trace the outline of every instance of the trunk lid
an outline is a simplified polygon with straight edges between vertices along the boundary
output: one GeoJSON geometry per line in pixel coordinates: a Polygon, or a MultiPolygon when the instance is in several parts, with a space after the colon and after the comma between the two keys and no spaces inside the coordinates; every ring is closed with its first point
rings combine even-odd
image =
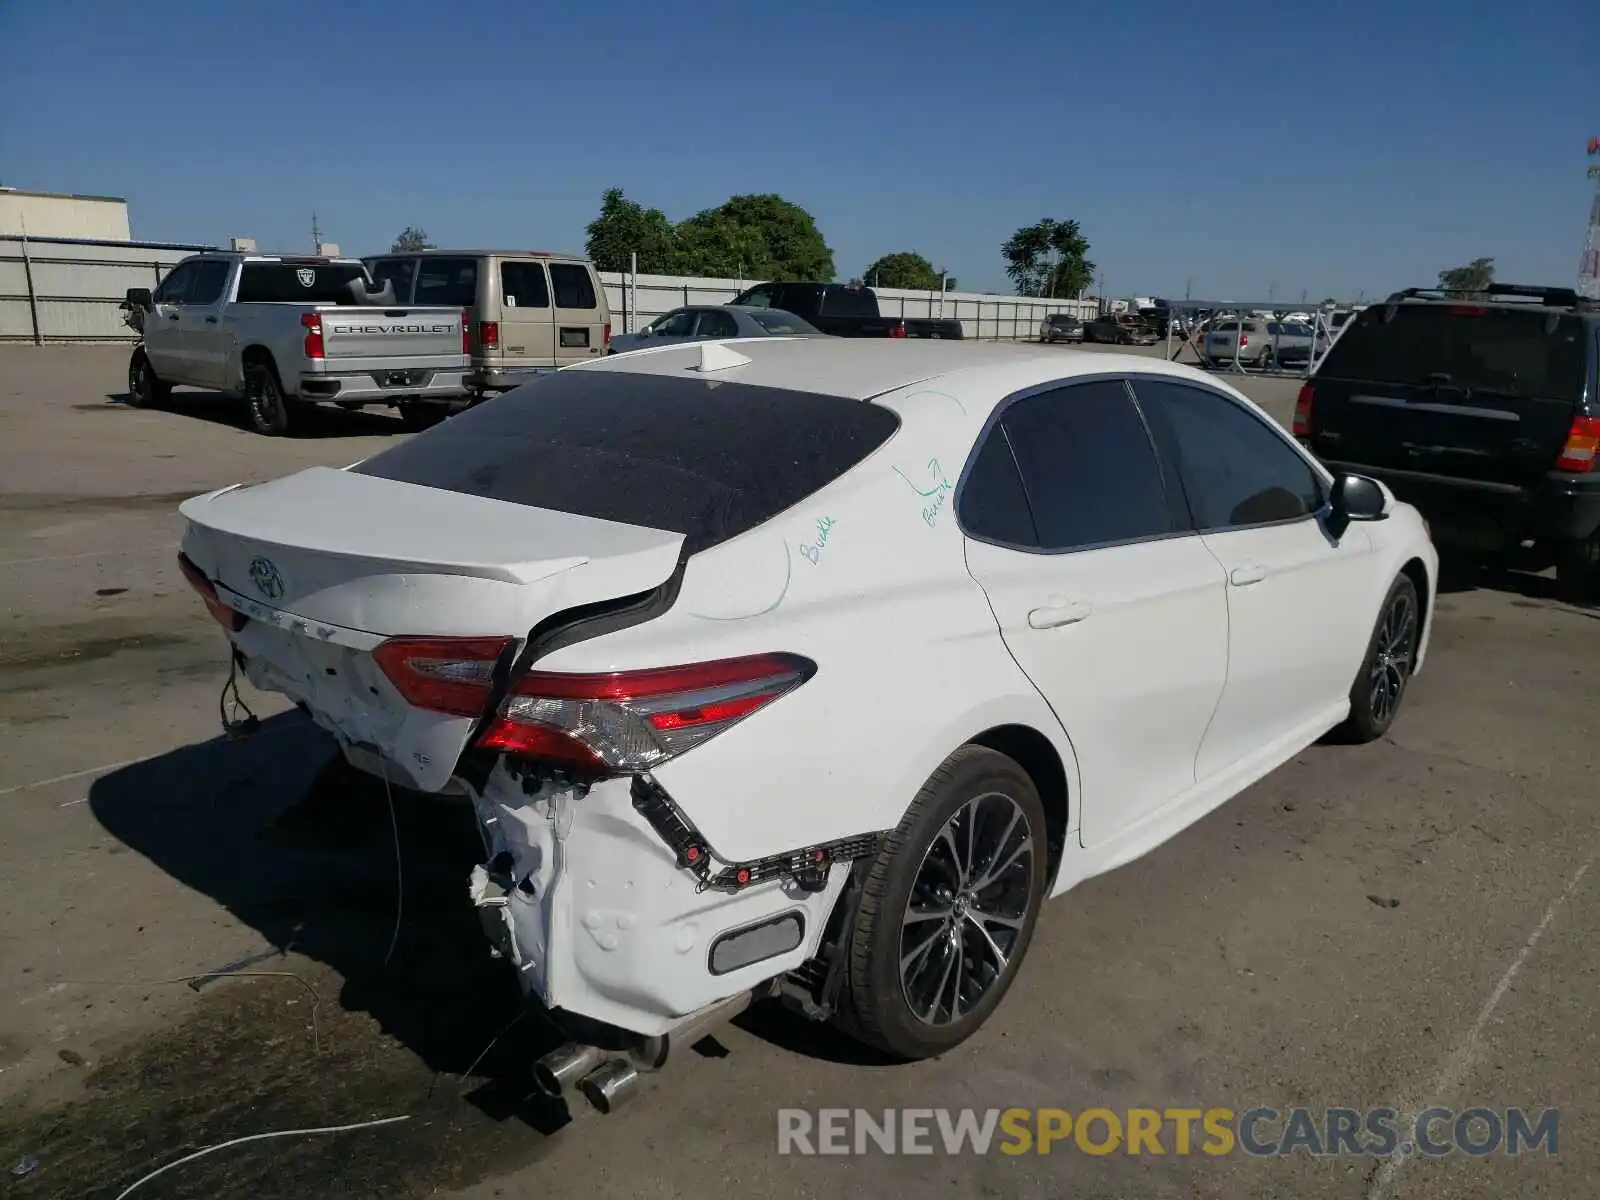
{"type": "Polygon", "coordinates": [[[463,310],[433,306],[403,306],[390,308],[323,305],[316,308],[322,320],[326,356],[327,360],[382,359],[411,357],[461,356],[463,310]]]}
{"type": "Polygon", "coordinates": [[[246,675],[257,686],[300,702],[346,746],[382,757],[397,782],[428,792],[446,786],[477,720],[420,710],[407,704],[373,659],[374,648],[393,636],[503,637],[521,642],[540,621],[576,607],[646,593],[667,580],[676,567],[684,535],[332,469],[315,468],[266,484],[229,489],[185,502],[183,552],[214,582],[221,600],[251,619],[230,637],[246,658],[246,675]]]}

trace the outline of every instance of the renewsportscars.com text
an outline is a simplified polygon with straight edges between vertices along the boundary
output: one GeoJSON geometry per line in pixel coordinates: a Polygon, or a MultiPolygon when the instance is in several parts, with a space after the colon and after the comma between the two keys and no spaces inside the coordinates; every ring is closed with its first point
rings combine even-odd
{"type": "Polygon", "coordinates": [[[1277,1109],[1258,1107],[1239,1113],[1227,1108],[1107,1109],[974,1109],[912,1108],[871,1111],[859,1109],[778,1110],[778,1153],[788,1155],[942,1154],[952,1155],[1081,1153],[1091,1155],[1185,1155],[1283,1157],[1288,1155],[1390,1157],[1397,1153],[1429,1156],[1543,1153],[1549,1157],[1558,1153],[1558,1109],[1431,1108],[1409,1118],[1392,1108],[1277,1109]]]}

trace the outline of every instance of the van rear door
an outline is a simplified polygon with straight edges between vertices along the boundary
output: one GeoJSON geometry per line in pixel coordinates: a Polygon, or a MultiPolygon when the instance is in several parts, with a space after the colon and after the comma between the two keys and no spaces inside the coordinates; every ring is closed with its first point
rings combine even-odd
{"type": "Polygon", "coordinates": [[[545,264],[542,260],[500,258],[494,266],[500,301],[498,321],[499,364],[508,372],[547,370],[557,366],[555,318],[545,264]]]}
{"type": "Polygon", "coordinates": [[[609,326],[609,312],[599,283],[588,263],[551,262],[549,272],[554,304],[555,354],[558,363],[563,366],[605,355],[609,326]]]}

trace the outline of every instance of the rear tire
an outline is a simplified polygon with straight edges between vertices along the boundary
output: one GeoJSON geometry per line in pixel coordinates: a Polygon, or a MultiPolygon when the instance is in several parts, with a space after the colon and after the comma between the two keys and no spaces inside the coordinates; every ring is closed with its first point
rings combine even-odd
{"type": "Polygon", "coordinates": [[[138,408],[160,408],[171,400],[172,387],[157,377],[144,348],[140,346],[135,348],[130,357],[128,369],[128,404],[138,408]]]}
{"type": "Polygon", "coordinates": [[[1557,578],[1562,587],[1571,591],[1576,599],[1587,601],[1600,598],[1600,529],[1584,541],[1568,543],[1560,547],[1556,563],[1557,578]]]}
{"type": "Polygon", "coordinates": [[[920,791],[864,878],[856,920],[847,940],[847,996],[841,1023],[858,1039],[902,1059],[925,1059],[949,1050],[974,1034],[1000,1004],[1025,955],[1048,884],[1048,835],[1044,808],[1032,779],[1014,760],[991,749],[968,745],[957,750],[938,767],[920,791]]]}
{"type": "Polygon", "coordinates": [[[266,436],[284,436],[288,431],[291,423],[288,403],[274,365],[269,361],[257,359],[246,363],[244,367],[244,391],[248,416],[255,431],[266,436]]]}
{"type": "Polygon", "coordinates": [[[419,401],[401,401],[397,406],[402,423],[407,430],[414,432],[420,432],[440,423],[450,414],[446,406],[419,401]]]}
{"type": "Polygon", "coordinates": [[[1336,730],[1336,740],[1358,744],[1375,741],[1387,733],[1399,711],[1409,679],[1414,669],[1421,625],[1421,615],[1416,586],[1403,574],[1395,580],[1385,598],[1360,669],[1350,691],[1350,715],[1336,730]]]}

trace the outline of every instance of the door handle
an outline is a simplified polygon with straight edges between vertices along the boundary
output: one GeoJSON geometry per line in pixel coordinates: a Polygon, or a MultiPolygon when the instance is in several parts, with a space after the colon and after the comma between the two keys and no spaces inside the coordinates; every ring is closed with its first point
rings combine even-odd
{"type": "Polygon", "coordinates": [[[1093,604],[1086,600],[1067,601],[1053,598],[1047,605],[1033,609],[1028,614],[1028,624],[1033,629],[1048,629],[1082,621],[1092,614],[1093,604]]]}
{"type": "Polygon", "coordinates": [[[1259,582],[1265,578],[1268,572],[1266,567],[1260,563],[1248,561],[1234,568],[1229,575],[1230,583],[1236,586],[1246,586],[1259,582]]]}

